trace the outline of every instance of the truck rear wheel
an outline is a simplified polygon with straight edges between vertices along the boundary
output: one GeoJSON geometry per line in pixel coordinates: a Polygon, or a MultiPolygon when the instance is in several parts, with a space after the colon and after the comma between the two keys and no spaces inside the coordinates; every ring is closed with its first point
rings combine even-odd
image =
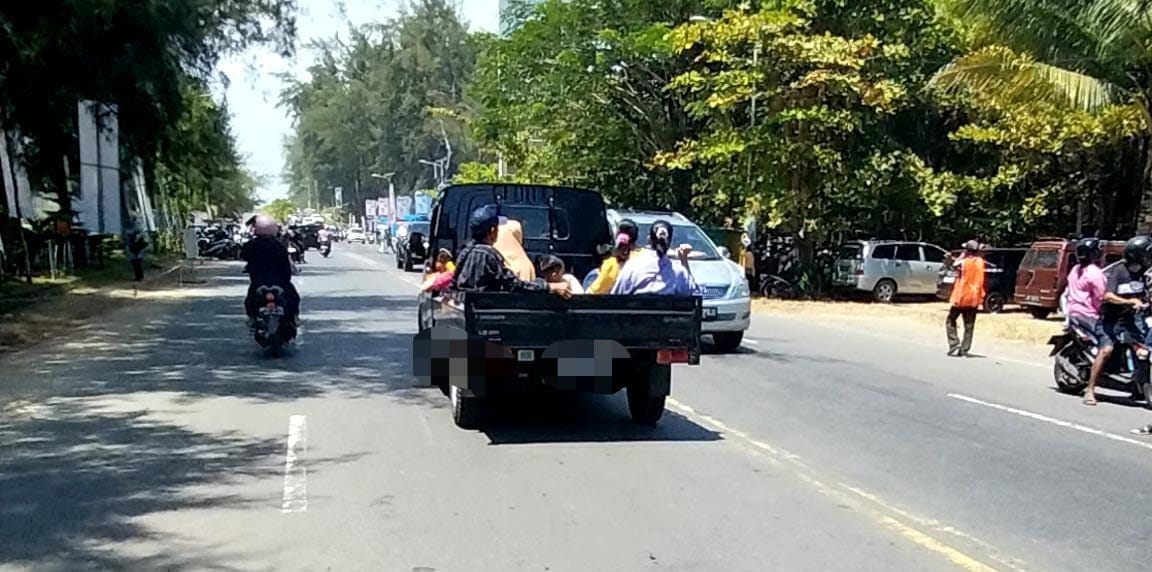
{"type": "Polygon", "coordinates": [[[650,364],[638,378],[627,386],[627,398],[630,414],[635,423],[643,425],[654,426],[662,416],[665,408],[666,394],[655,395],[654,388],[658,385],[666,388],[670,380],[671,370],[669,365],[650,364]]]}
{"type": "Polygon", "coordinates": [[[483,399],[470,395],[465,395],[464,391],[455,385],[451,385],[449,389],[449,395],[452,405],[453,420],[457,426],[463,429],[478,429],[483,419],[483,399]]]}
{"type": "Polygon", "coordinates": [[[1048,308],[1034,307],[1029,310],[1033,318],[1041,320],[1045,320],[1051,315],[1053,311],[1048,308]]]}
{"type": "Polygon", "coordinates": [[[741,346],[744,334],[743,330],[735,332],[716,332],[712,334],[713,340],[716,347],[721,353],[730,353],[734,352],[741,346]]]}

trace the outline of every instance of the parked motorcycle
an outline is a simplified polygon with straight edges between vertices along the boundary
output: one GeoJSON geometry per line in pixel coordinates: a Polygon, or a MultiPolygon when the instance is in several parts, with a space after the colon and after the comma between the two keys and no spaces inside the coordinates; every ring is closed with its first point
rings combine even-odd
{"type": "Polygon", "coordinates": [[[270,355],[274,357],[280,357],[284,347],[292,341],[297,335],[295,326],[285,313],[285,305],[284,290],[278,286],[261,286],[256,293],[263,298],[264,303],[259,311],[254,332],[254,337],[258,344],[270,355]]]}
{"type": "MultiPolygon", "coordinates": [[[[1071,323],[1063,334],[1052,336],[1048,342],[1053,348],[1050,355],[1054,358],[1054,377],[1060,392],[1079,395],[1084,391],[1090,377],[1091,368],[1097,354],[1098,348],[1096,334],[1077,324],[1071,323]]],[[[1126,388],[1135,396],[1141,396],[1146,403],[1152,404],[1152,383],[1149,376],[1149,349],[1142,340],[1129,339],[1117,344],[1103,372],[1102,384],[1107,381],[1114,385],[1126,388]]],[[[1142,314],[1139,319],[1145,319],[1142,314]]]]}
{"type": "Polygon", "coordinates": [[[241,246],[229,237],[221,237],[206,243],[200,243],[200,256],[208,258],[216,258],[220,260],[233,260],[239,258],[241,250],[241,246]]]}

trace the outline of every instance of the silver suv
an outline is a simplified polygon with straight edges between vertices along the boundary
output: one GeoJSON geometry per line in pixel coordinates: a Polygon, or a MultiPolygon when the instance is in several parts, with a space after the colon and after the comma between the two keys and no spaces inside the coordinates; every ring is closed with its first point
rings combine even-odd
{"type": "Polygon", "coordinates": [[[937,275],[944,266],[947,252],[935,245],[918,242],[886,241],[854,241],[843,244],[840,248],[835,264],[833,281],[835,286],[870,292],[877,301],[887,303],[892,301],[899,294],[934,294],[936,290],[937,275]]]}

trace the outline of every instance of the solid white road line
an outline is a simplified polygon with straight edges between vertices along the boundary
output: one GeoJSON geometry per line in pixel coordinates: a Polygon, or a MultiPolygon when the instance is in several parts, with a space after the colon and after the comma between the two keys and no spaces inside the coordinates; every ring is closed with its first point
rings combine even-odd
{"type": "Polygon", "coordinates": [[[282,513],[307,511],[308,506],[307,489],[306,484],[307,470],[302,461],[302,457],[307,451],[307,428],[305,415],[292,415],[289,420],[289,426],[287,438],[287,447],[282,505],[282,513]]]}
{"type": "Polygon", "coordinates": [[[1098,436],[1150,450],[1152,450],[1152,443],[1145,442],[1082,425],[1015,408],[981,400],[961,394],[949,393],[949,397],[971,403],[1015,414],[1024,417],[1098,436]]]}

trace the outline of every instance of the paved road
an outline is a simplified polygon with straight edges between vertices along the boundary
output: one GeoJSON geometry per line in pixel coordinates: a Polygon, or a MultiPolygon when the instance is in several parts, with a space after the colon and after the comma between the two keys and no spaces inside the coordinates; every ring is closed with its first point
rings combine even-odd
{"type": "Polygon", "coordinates": [[[439,391],[412,387],[408,351],[415,328],[415,274],[404,274],[368,247],[338,247],[331,260],[312,255],[302,280],[307,324],[298,350],[280,362],[261,358],[246,334],[239,304],[245,281],[236,268],[181,301],[134,305],[73,338],[63,348],[28,351],[0,363],[0,569],[539,571],[748,570],[1145,570],[1151,521],[1152,444],[1128,438],[1127,430],[1152,416],[1143,410],[1110,403],[1091,409],[1052,391],[1046,363],[988,358],[957,361],[943,358],[940,341],[852,331],[828,324],[759,316],[740,354],[706,356],[700,367],[674,370],[674,402],[657,430],[631,426],[622,397],[569,396],[525,397],[503,403],[485,432],[456,430],[439,391]]]}

